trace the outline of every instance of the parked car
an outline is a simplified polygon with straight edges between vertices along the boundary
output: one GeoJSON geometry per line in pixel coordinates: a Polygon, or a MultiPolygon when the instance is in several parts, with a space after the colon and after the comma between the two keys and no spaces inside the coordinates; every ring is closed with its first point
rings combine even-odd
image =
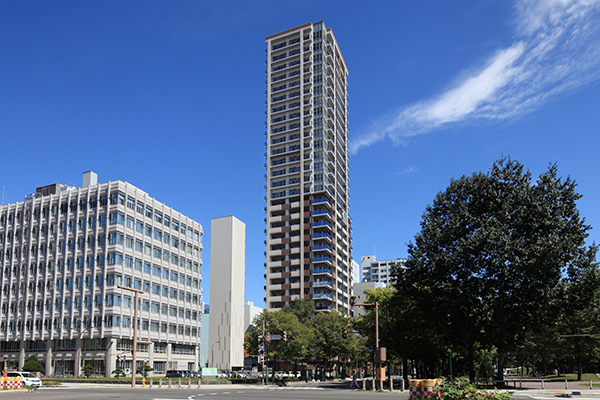
{"type": "Polygon", "coordinates": [[[186,371],[178,370],[167,370],[166,373],[166,378],[184,378],[188,377],[186,371]]]}
{"type": "Polygon", "coordinates": [[[221,370],[218,370],[217,374],[217,378],[229,378],[229,373],[225,371],[221,370]]]}
{"type": "Polygon", "coordinates": [[[11,371],[12,372],[7,372],[7,377],[13,377],[11,378],[21,377],[23,386],[36,386],[41,387],[42,385],[42,381],[33,374],[31,372],[11,371]]]}
{"type": "Polygon", "coordinates": [[[199,372],[193,371],[186,371],[188,376],[188,377],[193,378],[201,378],[201,374],[199,372]]]}

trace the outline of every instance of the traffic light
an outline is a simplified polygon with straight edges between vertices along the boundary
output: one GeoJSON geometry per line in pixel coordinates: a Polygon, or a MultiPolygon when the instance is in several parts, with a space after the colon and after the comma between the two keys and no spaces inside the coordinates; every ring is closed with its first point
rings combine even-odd
{"type": "Polygon", "coordinates": [[[346,327],[342,327],[342,336],[345,340],[347,337],[347,331],[346,327]]]}
{"type": "Polygon", "coordinates": [[[284,342],[287,342],[287,336],[286,331],[283,331],[282,333],[282,337],[284,342]]]}

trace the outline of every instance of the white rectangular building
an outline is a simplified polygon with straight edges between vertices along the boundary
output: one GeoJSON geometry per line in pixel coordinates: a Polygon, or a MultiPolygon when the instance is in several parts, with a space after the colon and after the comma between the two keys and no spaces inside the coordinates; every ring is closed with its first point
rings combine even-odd
{"type": "Polygon", "coordinates": [[[210,303],[209,326],[209,367],[227,370],[244,367],[244,335],[246,327],[244,325],[245,267],[245,224],[233,216],[211,219],[210,303]]]}
{"type": "Polygon", "coordinates": [[[45,367],[46,375],[79,375],[84,364],[92,364],[98,374],[109,376],[115,368],[131,369],[134,315],[133,293],[116,287],[120,285],[141,290],[138,317],[138,339],[152,344],[137,344],[138,369],[146,359],[156,375],[164,374],[167,369],[197,370],[202,308],[201,275],[202,225],[126,182],[114,181],[98,184],[96,173],[86,172],[81,189],[57,183],[38,188],[35,194],[26,196],[24,201],[0,206],[0,355],[5,361],[13,360],[20,369],[26,358],[34,353],[45,367]],[[120,355],[125,361],[116,361],[120,355]]]}

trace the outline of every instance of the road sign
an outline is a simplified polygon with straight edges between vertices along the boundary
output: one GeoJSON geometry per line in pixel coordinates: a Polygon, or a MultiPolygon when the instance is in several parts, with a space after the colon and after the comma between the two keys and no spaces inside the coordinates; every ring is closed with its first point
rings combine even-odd
{"type": "Polygon", "coordinates": [[[280,335],[272,335],[272,340],[281,340],[282,336],[280,335]]]}
{"type": "Polygon", "coordinates": [[[264,349],[264,345],[259,345],[259,349],[264,349]]]}
{"type": "Polygon", "coordinates": [[[259,349],[259,353],[260,355],[264,355],[264,349],[259,349]]]}
{"type": "Polygon", "coordinates": [[[270,334],[266,334],[264,339],[265,339],[266,342],[271,342],[272,338],[272,335],[270,334]]]}

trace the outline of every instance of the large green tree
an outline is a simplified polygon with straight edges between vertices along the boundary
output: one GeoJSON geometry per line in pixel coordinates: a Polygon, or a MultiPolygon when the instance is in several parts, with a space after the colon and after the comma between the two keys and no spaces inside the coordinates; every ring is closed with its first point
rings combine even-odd
{"type": "Polygon", "coordinates": [[[595,251],[589,251],[585,244],[588,228],[575,205],[580,196],[575,190],[575,181],[558,177],[556,165],[552,165],[534,181],[523,165],[509,158],[504,158],[495,162],[489,173],[476,173],[451,181],[447,189],[438,193],[432,205],[427,207],[421,223],[421,230],[408,247],[407,272],[398,274],[396,287],[401,296],[408,296],[419,313],[427,318],[444,343],[466,353],[470,365],[469,374],[471,379],[475,378],[474,357],[477,346],[496,347],[498,351],[498,374],[502,377],[504,354],[525,341],[529,334],[546,325],[552,316],[547,307],[551,303],[562,274],[575,262],[582,263],[582,258],[595,256],[595,251]]]}

